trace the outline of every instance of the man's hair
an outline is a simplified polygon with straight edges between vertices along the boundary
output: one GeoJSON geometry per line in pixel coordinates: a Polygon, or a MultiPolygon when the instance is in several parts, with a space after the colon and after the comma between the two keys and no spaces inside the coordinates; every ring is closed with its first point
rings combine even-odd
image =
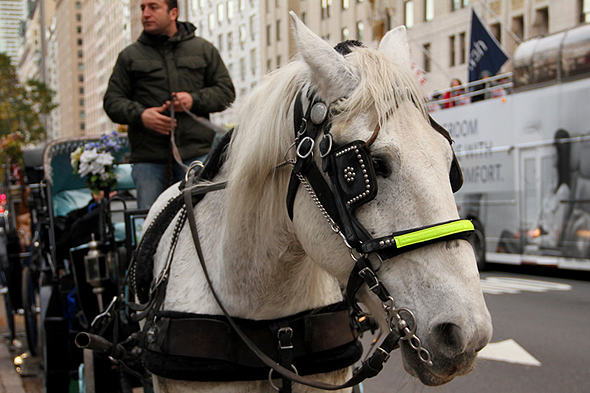
{"type": "Polygon", "coordinates": [[[178,1],[176,0],[165,0],[165,1],[168,6],[168,10],[172,10],[174,8],[178,8],[178,1]]]}

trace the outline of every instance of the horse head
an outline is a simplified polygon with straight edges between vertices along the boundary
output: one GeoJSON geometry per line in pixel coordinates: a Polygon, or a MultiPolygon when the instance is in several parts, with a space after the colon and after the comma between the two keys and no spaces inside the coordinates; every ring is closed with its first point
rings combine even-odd
{"type": "Polygon", "coordinates": [[[473,250],[466,239],[449,236],[437,241],[424,241],[404,253],[385,248],[369,253],[369,243],[379,248],[375,239],[394,239],[390,234],[421,233],[418,229],[429,228],[435,232],[459,222],[458,214],[450,174],[458,169],[448,135],[428,118],[418,86],[410,69],[410,57],[404,26],[388,32],[377,50],[357,46],[349,49],[345,55],[338,53],[291,13],[300,57],[307,66],[301,92],[294,100],[305,120],[295,124],[298,132],[293,155],[297,154],[297,161],[313,161],[325,183],[331,185],[334,198],[344,198],[340,206],[330,208],[304,174],[299,179],[307,187],[292,187],[291,204],[294,231],[303,249],[315,262],[337,279],[342,287],[346,286],[357,259],[367,250],[367,264],[373,267],[389,296],[386,302],[376,297],[364,286],[358,294],[386,331],[394,324],[391,315],[384,313],[384,307],[402,309],[414,334],[401,341],[405,369],[428,385],[439,385],[472,370],[478,352],[488,343],[492,332],[491,319],[483,297],[473,250]],[[361,141],[366,151],[358,154],[360,166],[339,164],[336,157],[330,161],[325,158],[339,147],[351,146],[352,141],[361,141]],[[357,199],[338,186],[338,175],[347,182],[364,176],[367,186],[362,181],[357,199]],[[319,117],[318,136],[301,133],[316,123],[314,116],[319,117]],[[365,166],[374,172],[364,174],[365,166]],[[335,220],[332,215],[346,215],[335,220]]]}

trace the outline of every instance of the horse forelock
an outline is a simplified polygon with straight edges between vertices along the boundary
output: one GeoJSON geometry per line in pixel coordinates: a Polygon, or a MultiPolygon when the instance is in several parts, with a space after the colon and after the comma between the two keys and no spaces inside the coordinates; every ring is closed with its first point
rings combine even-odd
{"type": "Polygon", "coordinates": [[[335,103],[334,108],[337,114],[333,121],[341,121],[346,124],[352,119],[367,113],[372,113],[381,126],[390,116],[411,118],[416,116],[416,112],[410,112],[411,108],[416,108],[424,119],[428,117],[418,83],[410,70],[398,64],[392,63],[381,53],[372,49],[358,47],[352,49],[352,53],[347,56],[354,64],[360,75],[360,82],[350,96],[335,103]]]}

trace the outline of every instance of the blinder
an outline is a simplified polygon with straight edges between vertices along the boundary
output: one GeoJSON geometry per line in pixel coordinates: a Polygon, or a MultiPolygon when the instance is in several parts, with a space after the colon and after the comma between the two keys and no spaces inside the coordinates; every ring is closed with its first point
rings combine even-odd
{"type": "Polygon", "coordinates": [[[330,160],[333,167],[334,175],[336,175],[331,177],[335,180],[334,186],[339,188],[339,194],[348,209],[352,210],[374,199],[377,193],[377,184],[375,172],[367,146],[364,141],[355,141],[335,150],[335,151],[324,159],[330,160]]]}
{"type": "MultiPolygon", "coordinates": [[[[295,144],[297,159],[294,164],[287,196],[287,206],[290,218],[293,219],[293,205],[299,183],[303,183],[317,205],[336,231],[343,237],[347,245],[362,254],[377,252],[382,259],[387,259],[407,251],[439,241],[466,237],[473,231],[473,224],[464,219],[433,225],[427,228],[430,232],[434,231],[437,235],[424,237],[410,246],[398,247],[399,235],[420,233],[426,228],[417,228],[378,239],[374,239],[356,219],[352,211],[374,199],[378,191],[376,176],[368,144],[364,141],[357,140],[342,146],[336,146],[330,133],[329,106],[313,94],[308,96],[309,104],[304,116],[303,112],[302,91],[296,97],[294,110],[295,144]],[[324,135],[319,145],[319,152],[322,159],[322,170],[318,169],[313,158],[313,151],[316,139],[321,131],[324,135]],[[322,172],[329,175],[330,185],[322,175],[322,172]]],[[[449,174],[452,191],[457,192],[463,184],[463,176],[457,159],[454,152],[449,174]]],[[[452,144],[450,134],[429,116],[431,126],[452,144]]]]}

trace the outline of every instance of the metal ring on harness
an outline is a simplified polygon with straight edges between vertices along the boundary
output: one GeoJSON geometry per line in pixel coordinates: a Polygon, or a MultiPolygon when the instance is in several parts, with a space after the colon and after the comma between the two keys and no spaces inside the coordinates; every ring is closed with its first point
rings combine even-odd
{"type": "MultiPolygon", "coordinates": [[[[269,371],[268,379],[270,384],[274,390],[279,391],[282,387],[280,388],[276,386],[272,379],[272,374],[275,370],[271,368],[269,371]]],[[[298,372],[297,368],[293,365],[291,365],[291,367],[293,370],[295,374],[299,375],[298,372]]],[[[296,382],[292,381],[291,382],[292,385],[296,382]]]]}
{"type": "Polygon", "coordinates": [[[188,185],[189,180],[189,176],[193,169],[197,167],[199,167],[204,168],[204,164],[200,161],[196,160],[197,161],[193,161],[188,168],[185,174],[185,183],[187,183],[188,185]]]}

